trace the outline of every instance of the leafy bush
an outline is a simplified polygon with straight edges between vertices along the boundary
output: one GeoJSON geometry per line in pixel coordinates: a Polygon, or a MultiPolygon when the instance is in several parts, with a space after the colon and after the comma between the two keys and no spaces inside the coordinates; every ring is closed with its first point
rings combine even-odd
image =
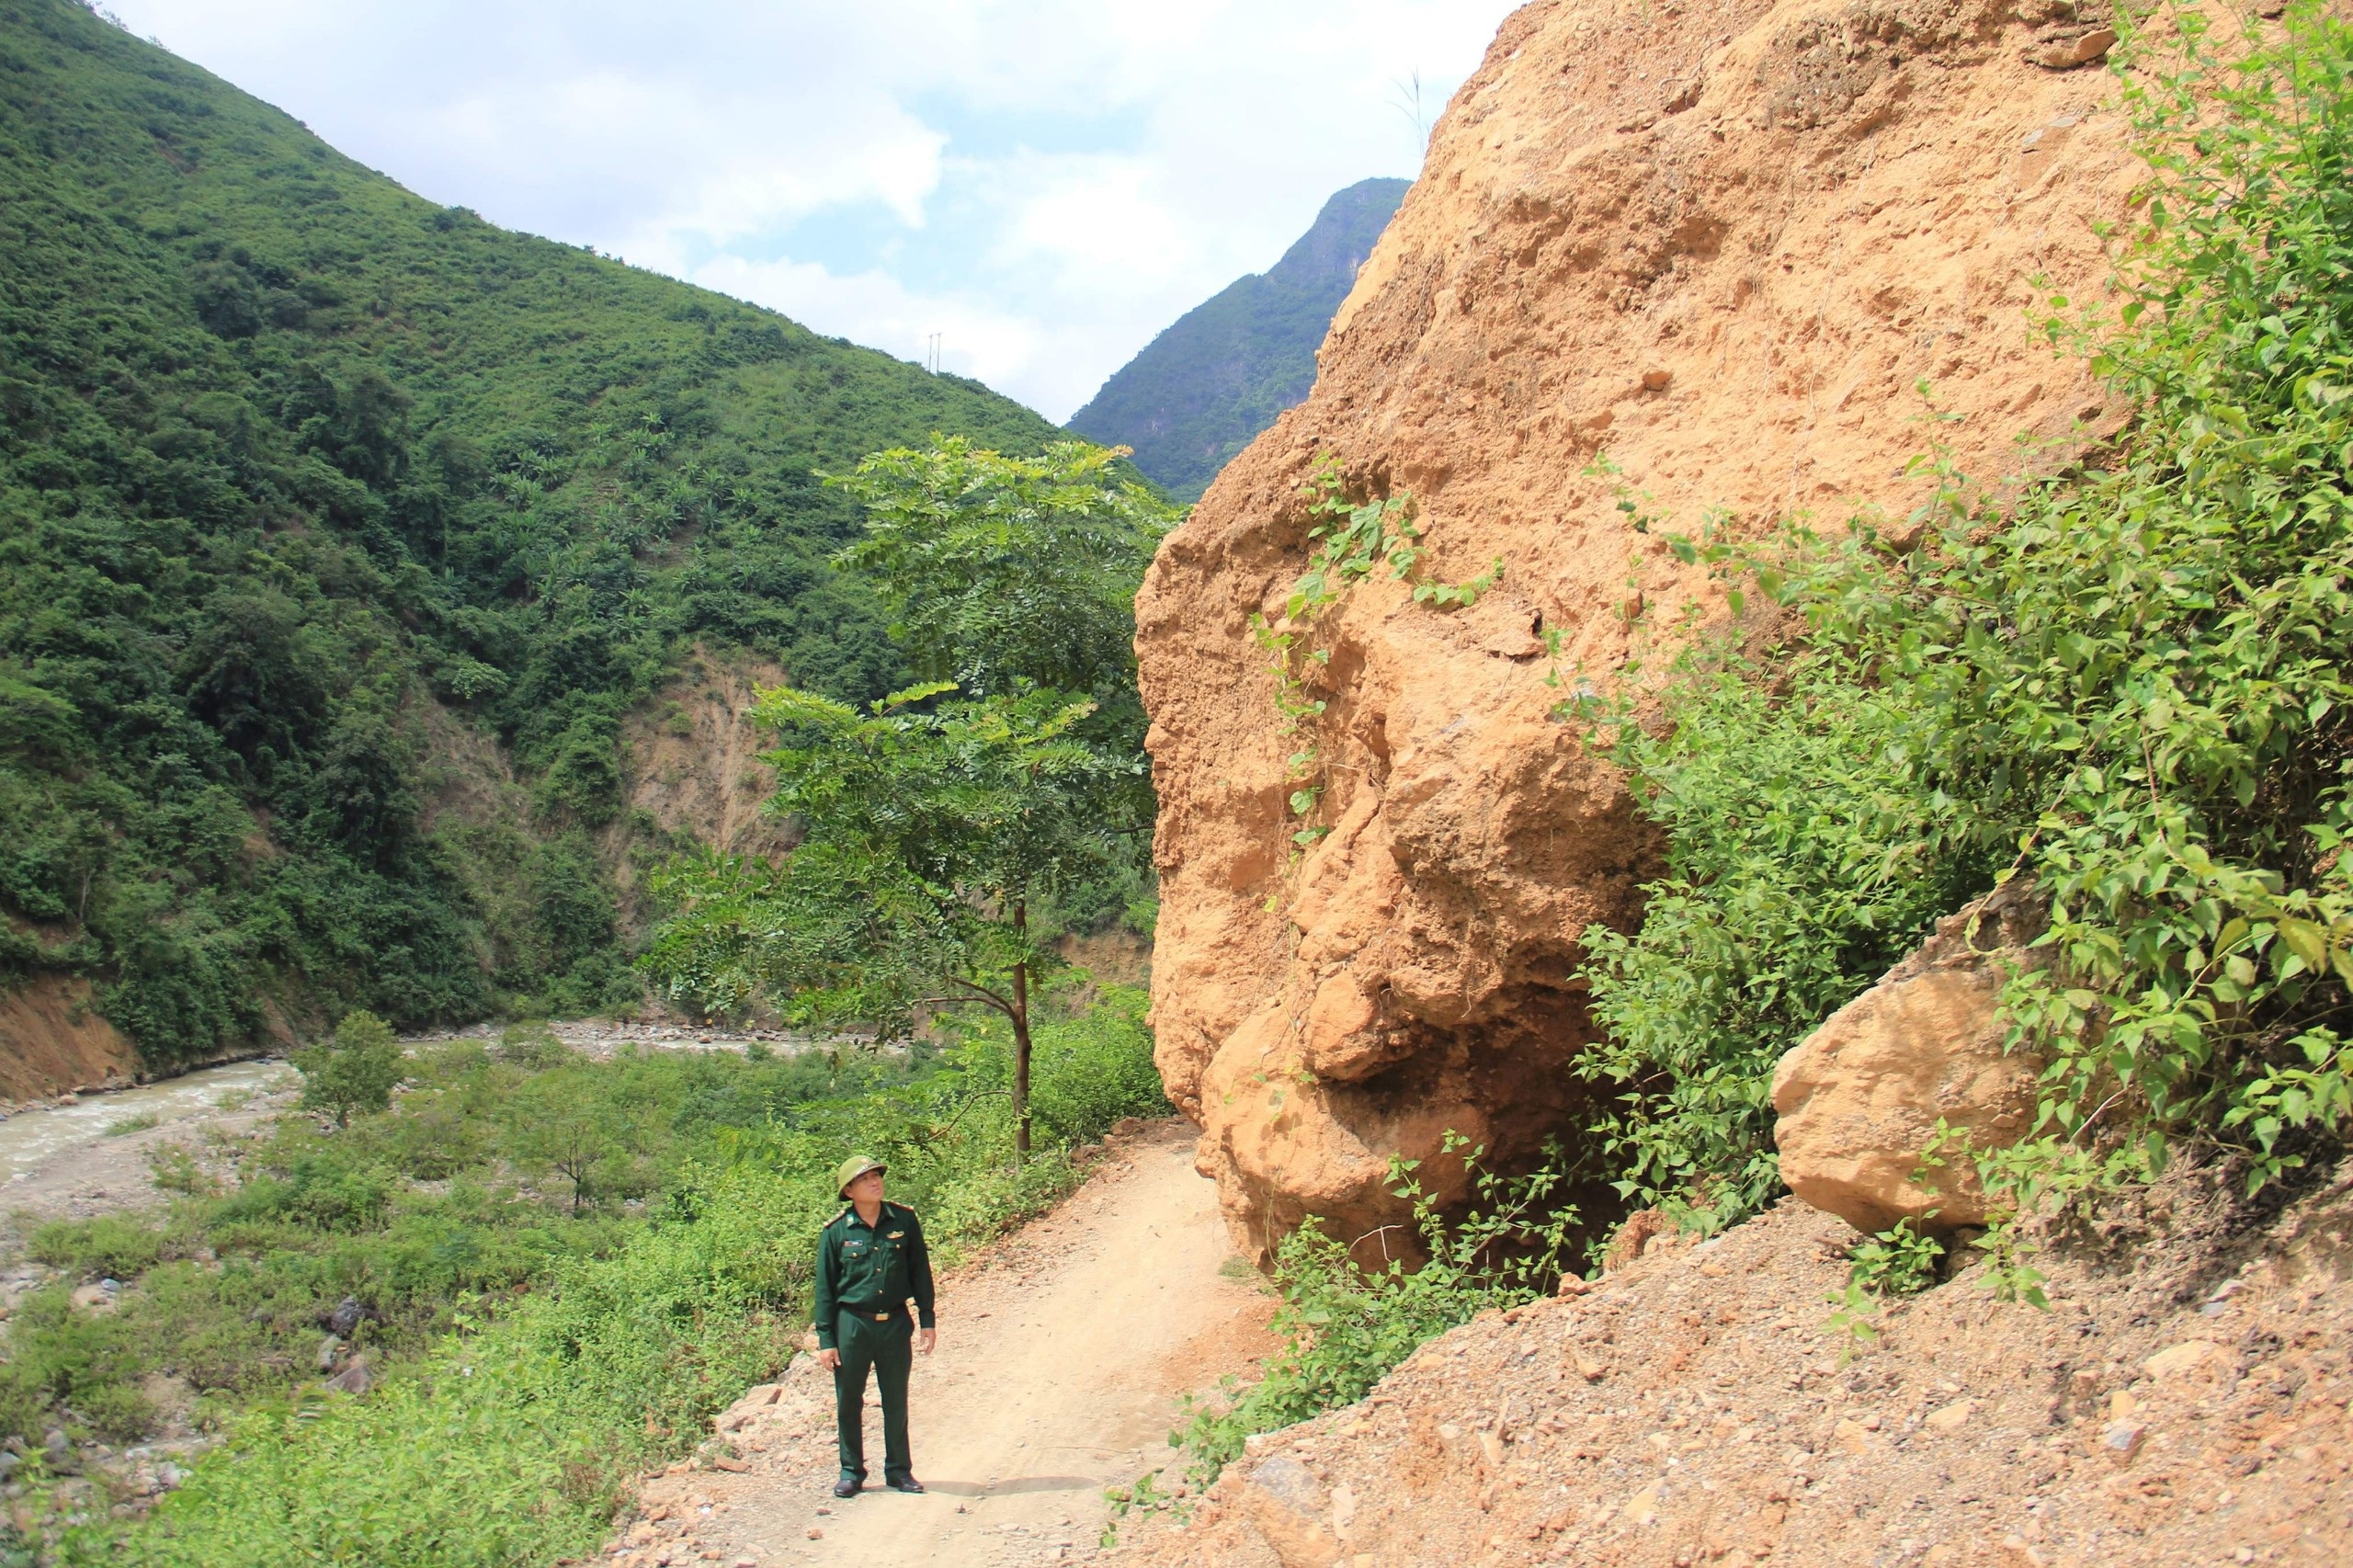
{"type": "Polygon", "coordinates": [[[76,1411],[95,1435],[116,1443],[132,1442],[153,1428],[157,1410],[142,1391],[126,1382],[107,1382],[95,1387],[76,1401],[76,1411]]]}
{"type": "Polygon", "coordinates": [[[346,1016],[331,1039],[292,1051],[290,1060],[303,1078],[302,1106],[332,1115],[339,1127],[348,1125],[352,1114],[381,1112],[389,1107],[392,1091],[401,1080],[403,1052],[390,1027],[372,1014],[361,1010],[346,1016]]]}
{"type": "Polygon", "coordinates": [[[537,1070],[563,1064],[573,1060],[573,1053],[544,1022],[526,1022],[504,1030],[494,1053],[497,1060],[525,1068],[537,1070]]]}
{"type": "MultiPolygon", "coordinates": [[[[2223,1148],[2244,1160],[2250,1188],[2293,1170],[2353,1120],[2353,1051],[2339,1024],[2353,972],[2353,758],[2346,728],[2353,689],[2353,276],[2343,261],[2353,243],[2353,31],[2313,5],[2295,6],[2279,38],[2216,46],[2197,12],[2179,12],[2175,60],[2137,40],[2126,88],[2154,176],[2142,208],[2149,226],[2122,261],[2116,321],[2069,324],[2053,299],[2052,337],[2090,348],[2093,366],[2143,409],[2099,466],[2018,485],[2006,506],[1946,468],[1911,549],[1862,524],[1836,541],[1799,530],[1761,546],[1709,535],[1672,542],[1718,571],[1735,616],[1751,589],[1775,600],[1803,631],[1780,687],[1701,637],[1683,653],[1665,733],[1642,732],[1629,709],[1586,699],[1577,708],[1668,825],[1671,871],[1640,935],[1597,941],[1594,988],[1614,1043],[1597,1060],[1629,1093],[1604,1129],[1631,1165],[1631,1187],[1717,1221],[1751,1209],[1772,1190],[1766,1085],[1776,1054],[1961,897],[2012,875],[2033,877],[2052,898],[2049,969],[2013,979],[2004,995],[2014,1043],[2044,1060],[2038,1124],[2015,1150],[1965,1152],[2014,1215],[2156,1170],[2172,1142],[2223,1148]]],[[[1997,1289],[2031,1293],[1998,1222],[1990,1240],[1997,1289]]]]}
{"type": "Polygon", "coordinates": [[[40,1227],[32,1234],[27,1249],[35,1260],[80,1278],[132,1278],[160,1261],[165,1240],[153,1227],[139,1220],[121,1216],[103,1216],[88,1220],[55,1221],[40,1227]]]}
{"type": "Polygon", "coordinates": [[[49,1426],[87,1426],[75,1417],[91,1409],[119,1415],[127,1402],[106,1393],[110,1389],[131,1390],[150,1366],[135,1324],[110,1314],[87,1312],[73,1305],[70,1290],[63,1285],[35,1290],[20,1300],[9,1324],[9,1358],[0,1368],[0,1414],[6,1414],[28,1446],[38,1446],[49,1426]]]}
{"type": "Polygon", "coordinates": [[[1681,655],[1656,733],[1613,710],[1606,754],[1629,770],[1646,814],[1665,831],[1670,875],[1647,888],[1643,924],[1631,936],[1595,926],[1586,932],[1593,1013],[1606,1037],[1576,1061],[1580,1074],[1617,1089],[1614,1110],[1597,1130],[1619,1191],[1637,1206],[1661,1206],[1689,1227],[1710,1231],[1756,1211],[1779,1190],[1768,1093],[1772,1066],[1826,1016],[1869,984],[1993,872],[1994,856],[1947,846],[1935,794],[1890,778],[1882,758],[1891,725],[1904,721],[1893,696],[1859,679],[1851,662],[1817,651],[1795,661],[1781,701],[1758,699],[1768,672],[1722,642],[1702,640],[1681,655]]]}
{"type": "Polygon", "coordinates": [[[1144,1019],[1150,996],[1138,987],[1103,986],[1091,1007],[1076,1016],[1042,1021],[1036,1032],[1034,1112],[1042,1136],[1051,1143],[1076,1144],[1098,1139],[1121,1118],[1155,1118],[1171,1112],[1153,1056],[1153,1040],[1144,1019]]]}

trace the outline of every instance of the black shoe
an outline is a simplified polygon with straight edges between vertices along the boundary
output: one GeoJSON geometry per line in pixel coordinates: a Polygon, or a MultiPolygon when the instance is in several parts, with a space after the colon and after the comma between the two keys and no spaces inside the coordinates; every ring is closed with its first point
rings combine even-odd
{"type": "Polygon", "coordinates": [[[926,1490],[920,1482],[910,1474],[888,1480],[887,1484],[892,1490],[910,1494],[923,1494],[926,1490]]]}
{"type": "Polygon", "coordinates": [[[833,1492],[837,1498],[847,1498],[855,1496],[860,1492],[862,1485],[861,1478],[845,1473],[834,1485],[833,1492]]]}

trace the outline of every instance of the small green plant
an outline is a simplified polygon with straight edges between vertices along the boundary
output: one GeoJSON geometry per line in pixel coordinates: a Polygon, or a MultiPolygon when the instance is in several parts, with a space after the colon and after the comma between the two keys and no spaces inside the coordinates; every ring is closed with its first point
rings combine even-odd
{"type": "Polygon", "coordinates": [[[103,1216],[87,1220],[54,1221],[38,1228],[30,1239],[28,1250],[36,1260],[77,1278],[133,1279],[155,1265],[163,1254],[165,1240],[154,1229],[134,1217],[103,1216]]]}
{"type": "Polygon", "coordinates": [[[1566,1176],[1560,1150],[1551,1149],[1546,1165],[1526,1176],[1506,1178],[1481,1165],[1483,1150],[1450,1131],[1441,1138],[1444,1154],[1463,1160],[1473,1199],[1464,1218],[1450,1223],[1415,1176],[1420,1163],[1392,1156],[1392,1194],[1409,1205],[1410,1219],[1343,1244],[1312,1221],[1287,1236],[1277,1250],[1273,1278],[1284,1299],[1272,1325],[1287,1340],[1259,1381],[1243,1390],[1229,1383],[1222,1406],[1188,1402],[1187,1422],[1170,1437],[1192,1454],[1189,1480],[1205,1486],[1241,1452],[1247,1437],[1356,1401],[1424,1342],[1492,1307],[1510,1307],[1549,1292],[1557,1283],[1581,1220],[1576,1209],[1558,1196],[1566,1176]],[[1377,1254],[1381,1262],[1359,1262],[1359,1253],[1377,1254]]]}
{"type": "Polygon", "coordinates": [[[1119,1524],[1133,1513],[1169,1513],[1181,1526],[1191,1515],[1191,1499],[1162,1486],[1163,1471],[1148,1471],[1131,1485],[1106,1487],[1104,1494],[1111,1517],[1097,1542],[1106,1550],[1117,1547],[1119,1524]]]}
{"type": "Polygon", "coordinates": [[[1485,571],[1461,584],[1453,585],[1433,581],[1415,584],[1412,596],[1415,601],[1443,610],[1470,608],[1502,581],[1503,559],[1498,555],[1485,571]]]}
{"type": "Polygon", "coordinates": [[[576,1060],[575,1053],[556,1035],[551,1026],[544,1021],[522,1021],[504,1030],[492,1052],[494,1059],[536,1072],[562,1066],[576,1060]]]}
{"type": "Polygon", "coordinates": [[[356,1011],[346,1016],[331,1038],[293,1051],[291,1061],[303,1078],[302,1106],[330,1115],[338,1128],[347,1128],[353,1115],[385,1111],[403,1075],[403,1052],[389,1025],[370,1012],[356,1011]]]}
{"type": "Polygon", "coordinates": [[[140,1112],[109,1123],[103,1131],[103,1135],[108,1137],[119,1137],[155,1128],[161,1124],[161,1117],[153,1112],[140,1112]]]}
{"type": "Polygon", "coordinates": [[[221,1183],[206,1170],[188,1143],[171,1141],[150,1147],[146,1152],[152,1184],[159,1190],[189,1197],[218,1196],[221,1183]]]}
{"type": "Polygon", "coordinates": [[[1878,1330],[1870,1319],[1880,1302],[1890,1297],[1915,1294],[1934,1284],[1946,1247],[1939,1238],[1919,1232],[1907,1221],[1859,1241],[1850,1252],[1850,1272],[1844,1289],[1826,1298],[1836,1308],[1825,1324],[1833,1333],[1846,1335],[1851,1346],[1877,1338],[1878,1330]]]}
{"type": "Polygon", "coordinates": [[[1345,597],[1349,588],[1384,564],[1392,579],[1412,584],[1414,601],[1445,609],[1469,608],[1501,580],[1504,563],[1498,556],[1481,575],[1459,585],[1422,580],[1419,573],[1427,553],[1415,519],[1416,503],[1409,491],[1356,505],[1347,499],[1345,479],[1336,458],[1322,454],[1300,493],[1309,499],[1311,515],[1322,519],[1310,527],[1308,537],[1313,543],[1307,571],[1297,580],[1286,603],[1285,619],[1303,626],[1345,597]]]}
{"type": "MultiPolygon", "coordinates": [[[[1313,722],[1327,710],[1327,700],[1310,696],[1303,665],[1329,666],[1330,651],[1321,649],[1293,660],[1301,634],[1289,631],[1276,631],[1263,615],[1254,613],[1248,621],[1255,642],[1268,654],[1267,666],[1274,678],[1280,735],[1302,743],[1286,759],[1289,788],[1287,801],[1291,815],[1304,819],[1312,814],[1323,791],[1321,754],[1313,722]]],[[[1327,825],[1308,824],[1291,835],[1295,851],[1310,847],[1331,831],[1327,825]]]]}
{"type": "Polygon", "coordinates": [[[1850,1279],[1878,1297],[1915,1294],[1933,1284],[1946,1249],[1942,1240],[1915,1229],[1908,1221],[1859,1241],[1852,1250],[1850,1279]]]}

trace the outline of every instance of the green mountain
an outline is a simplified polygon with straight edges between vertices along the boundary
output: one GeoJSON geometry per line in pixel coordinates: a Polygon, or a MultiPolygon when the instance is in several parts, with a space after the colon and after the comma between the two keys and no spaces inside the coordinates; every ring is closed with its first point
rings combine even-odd
{"type": "Polygon", "coordinates": [[[659,836],[621,801],[620,723],[704,647],[754,652],[805,684],[853,698],[887,690],[904,673],[870,603],[824,562],[859,524],[855,506],[812,474],[938,430],[1026,452],[1058,434],[1043,419],[980,386],[818,336],[782,317],[430,203],[338,154],[290,118],[65,0],[0,0],[0,986],[60,969],[95,980],[101,1009],[159,1065],[362,1006],[407,1027],[522,1006],[585,1009],[635,994],[618,933],[613,867],[659,836]],[[448,808],[454,757],[488,752],[517,781],[464,809],[448,808]]]}
{"type": "Polygon", "coordinates": [[[1308,232],[1265,274],[1245,276],[1180,318],[1107,381],[1093,399],[1069,419],[1068,429],[1099,443],[1131,447],[1140,470],[1180,500],[1196,500],[1221,469],[1281,414],[1305,398],[1315,378],[1315,354],[1360,267],[1410,187],[1404,179],[1374,178],[1347,187],[1329,199],[1308,232]]]}

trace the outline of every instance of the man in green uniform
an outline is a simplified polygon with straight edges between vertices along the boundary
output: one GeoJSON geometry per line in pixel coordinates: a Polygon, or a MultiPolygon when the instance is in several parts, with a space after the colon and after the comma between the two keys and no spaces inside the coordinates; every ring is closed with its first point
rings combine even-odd
{"type": "Polygon", "coordinates": [[[847,1498],[858,1493],[866,1477],[861,1410],[870,1368],[879,1385],[883,1417],[886,1483],[894,1490],[916,1494],[926,1491],[911,1471],[906,1400],[913,1349],[929,1355],[936,1342],[933,1282],[926,1245],[914,1210],[884,1201],[885,1166],[868,1156],[846,1160],[837,1172],[838,1188],[849,1204],[820,1233],[814,1309],[819,1359],[835,1376],[840,1475],[834,1494],[847,1498]],[[912,1297],[921,1329],[916,1336],[906,1310],[912,1297]]]}

